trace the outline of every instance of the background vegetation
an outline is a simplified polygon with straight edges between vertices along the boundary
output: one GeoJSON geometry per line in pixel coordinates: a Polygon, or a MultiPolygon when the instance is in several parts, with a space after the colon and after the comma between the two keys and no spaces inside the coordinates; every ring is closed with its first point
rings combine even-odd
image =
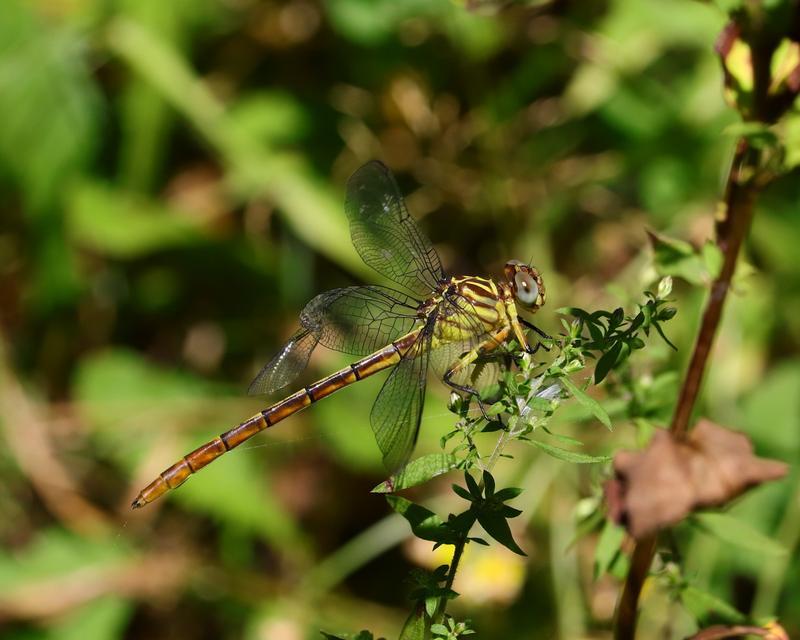
{"type": "MultiPolygon", "coordinates": [[[[133,513],[128,506],[135,493],[174,458],[261,408],[265,401],[244,397],[247,382],[295,327],[298,309],[318,291],[374,277],[350,248],[342,202],[344,180],[360,163],[378,156],[395,171],[417,217],[454,273],[498,274],[506,258],[532,259],[544,275],[549,299],[537,320],[547,332],[560,331],[557,307],[627,307],[658,279],[645,230],[664,232],[700,247],[711,235],[715,208],[734,143],[738,116],[723,102],[722,73],[712,48],[731,4],[681,1],[534,2],[495,12],[442,0],[4,0],[0,24],[0,619],[3,638],[315,638],[319,629],[363,628],[394,638],[407,614],[408,568],[442,563],[427,543],[410,542],[408,526],[369,490],[385,477],[367,418],[380,381],[368,380],[316,406],[207,468],[164,502],[133,513]]],[[[793,464],[789,478],[749,493],[727,511],[781,544],[774,547],[678,527],[674,542],[691,585],[754,615],[778,615],[791,634],[800,632],[800,567],[794,550],[800,538],[800,359],[800,277],[797,173],[774,182],[759,201],[750,239],[714,350],[701,412],[751,436],[758,452],[793,464]]],[[[607,637],[625,558],[597,558],[599,531],[573,544],[581,515],[592,509],[607,469],[566,464],[526,448],[497,472],[499,486],[522,486],[515,536],[529,557],[470,548],[461,565],[453,614],[471,617],[482,638],[607,637]]],[[[607,384],[624,386],[625,403],[606,402],[616,429],[610,433],[579,407],[558,414],[563,433],[578,434],[595,456],[641,444],[653,427],[668,422],[709,279],[702,263],[688,259],[671,263],[678,315],[668,326],[678,353],[654,339],[628,382],[612,375],[607,384]]],[[[683,637],[695,628],[690,612],[655,583],[643,595],[642,637],[683,637]]],[[[419,451],[432,452],[452,422],[444,387],[431,383],[419,451]]],[[[323,374],[347,362],[337,353],[315,355],[310,374],[323,374]]],[[[436,485],[414,499],[437,505],[436,485]]],[[[799,138],[794,114],[786,122],[787,140],[799,138]]]]}

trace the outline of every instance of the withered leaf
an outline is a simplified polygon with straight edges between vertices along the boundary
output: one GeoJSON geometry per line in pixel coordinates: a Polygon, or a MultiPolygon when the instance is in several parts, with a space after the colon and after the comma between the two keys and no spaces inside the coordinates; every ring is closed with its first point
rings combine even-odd
{"type": "Polygon", "coordinates": [[[717,625],[705,629],[691,636],[688,640],[722,640],[734,638],[742,638],[746,636],[757,636],[769,640],[789,640],[788,634],[783,627],[775,622],[772,622],[762,627],[742,625],[731,626],[717,625]]]}
{"type": "Polygon", "coordinates": [[[639,452],[623,451],[614,456],[615,478],[609,481],[605,486],[606,499],[611,518],[626,527],[629,533],[636,538],[642,538],[661,528],[677,523],[695,509],[721,506],[748,489],[764,482],[781,478],[786,474],[788,466],[784,463],[754,456],[752,444],[744,434],[731,431],[703,418],[684,441],[678,441],[667,430],[658,430],[645,450],[639,452]]]}

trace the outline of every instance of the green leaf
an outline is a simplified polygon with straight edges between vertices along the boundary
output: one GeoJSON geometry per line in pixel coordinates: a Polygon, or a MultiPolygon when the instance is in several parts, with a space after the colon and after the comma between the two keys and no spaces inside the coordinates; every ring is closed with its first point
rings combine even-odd
{"type": "Polygon", "coordinates": [[[724,622],[730,624],[741,624],[747,622],[747,617],[723,600],[714,595],[687,584],[681,591],[680,597],[683,604],[696,619],[701,626],[716,622],[724,622]]]}
{"type": "Polygon", "coordinates": [[[106,595],[91,601],[87,604],[72,611],[60,619],[59,623],[48,637],[54,640],[85,640],[89,638],[119,638],[123,637],[133,611],[133,602],[122,597],[106,595]]]}
{"type": "Polygon", "coordinates": [[[454,455],[443,453],[435,453],[420,457],[412,461],[396,474],[371,490],[375,493],[391,493],[421,484],[433,478],[449,472],[457,467],[458,461],[454,455]]]}
{"type": "Polygon", "coordinates": [[[412,611],[406,621],[399,637],[399,640],[425,640],[430,622],[429,618],[425,612],[424,603],[418,603],[412,611]]]}
{"type": "Polygon", "coordinates": [[[535,440],[530,440],[530,442],[541,449],[546,453],[555,458],[569,462],[582,464],[599,463],[605,463],[610,461],[612,457],[606,456],[595,456],[571,451],[557,447],[535,440]]]}
{"type": "Polygon", "coordinates": [[[470,502],[474,501],[474,496],[466,489],[457,484],[453,484],[452,487],[453,491],[461,498],[470,502]]]}
{"type": "Polygon", "coordinates": [[[704,258],[695,249],[692,245],[685,241],[648,231],[648,235],[654,252],[654,263],[657,271],[660,275],[680,277],[695,285],[701,285],[710,279],[704,258]]]}
{"type": "MultiPolygon", "coordinates": [[[[701,249],[701,253],[707,273],[711,279],[715,279],[719,274],[723,265],[724,256],[720,248],[713,241],[709,240],[704,243],[701,249]]],[[[664,298],[667,296],[659,296],[664,298]]]]}
{"type": "Polygon", "coordinates": [[[197,513],[203,513],[219,523],[237,527],[240,531],[254,534],[266,541],[278,545],[289,545],[292,550],[303,553],[307,549],[308,540],[270,486],[269,477],[264,474],[261,465],[247,452],[243,451],[238,455],[232,453],[210,465],[194,476],[178,489],[170,494],[170,498],[197,513]]]}
{"type": "Polygon", "coordinates": [[[109,571],[116,572],[125,565],[135,563],[136,557],[124,538],[97,538],[81,537],[60,529],[48,528],[37,534],[22,547],[13,553],[0,553],[0,593],[8,594],[35,582],[59,580],[61,577],[80,570],[101,573],[109,571]]]}
{"type": "Polygon", "coordinates": [[[429,541],[448,543],[443,521],[438,515],[424,507],[399,496],[393,495],[385,495],[386,499],[392,509],[401,515],[408,521],[415,536],[429,541]]]}
{"type": "Polygon", "coordinates": [[[518,555],[525,556],[525,552],[521,549],[513,538],[510,528],[506,519],[501,513],[493,511],[484,511],[478,513],[477,519],[486,532],[491,537],[518,555]]]}
{"type": "Polygon", "coordinates": [[[519,496],[523,492],[523,488],[513,487],[508,487],[497,491],[494,495],[495,499],[499,501],[504,502],[511,500],[519,496]]]}
{"type": "Polygon", "coordinates": [[[746,522],[727,514],[721,513],[700,513],[694,515],[689,521],[705,532],[723,541],[762,555],[777,557],[786,555],[789,551],[780,544],[765,535],[746,522]]]}
{"type": "Polygon", "coordinates": [[[465,481],[468,489],[470,493],[475,499],[480,499],[483,495],[481,490],[474,478],[467,472],[464,473],[465,481]]]}
{"type": "Polygon", "coordinates": [[[74,189],[68,212],[68,223],[70,235],[78,244],[104,255],[121,258],[131,258],[145,255],[168,248],[193,244],[204,239],[198,227],[190,222],[192,218],[134,194],[129,194],[100,183],[83,182],[74,189]]]}
{"type": "MultiPolygon", "coordinates": [[[[98,351],[82,359],[76,372],[73,393],[81,404],[83,415],[92,427],[99,430],[113,444],[118,445],[121,425],[128,426],[133,420],[130,416],[145,406],[152,412],[174,415],[197,406],[205,398],[219,394],[219,390],[195,377],[155,366],[136,352],[120,349],[98,351]]],[[[128,457],[128,451],[117,453],[128,457]]],[[[142,435],[148,435],[145,428],[142,435]]]]}
{"type": "Polygon", "coordinates": [[[607,519],[595,549],[594,560],[594,575],[595,581],[606,573],[619,555],[622,543],[625,536],[625,530],[611,521],[607,519]]]}
{"type": "Polygon", "coordinates": [[[568,377],[564,376],[559,380],[580,404],[590,411],[596,418],[610,430],[613,430],[609,416],[599,403],[575,385],[568,377]]]}
{"type": "MultiPolygon", "coordinates": [[[[175,456],[189,451],[232,425],[221,413],[219,417],[196,418],[211,407],[211,398],[222,396],[219,389],[197,378],[158,367],[137,353],[120,349],[103,351],[83,359],[77,372],[73,395],[81,404],[83,415],[112,458],[125,467],[133,467],[138,462],[160,423],[186,422],[191,414],[195,436],[184,435],[175,456]],[[138,447],[121,446],[136,434],[138,447]],[[147,416],[142,418],[142,406],[147,408],[147,416]]],[[[306,542],[291,517],[268,485],[268,478],[249,451],[238,449],[205,468],[175,491],[170,493],[170,497],[195,511],[232,525],[276,544],[287,544],[292,540],[297,550],[306,542]]],[[[163,460],[165,467],[175,460],[163,460]]]]}
{"type": "Polygon", "coordinates": [[[544,426],[540,428],[549,436],[560,443],[573,446],[580,447],[584,446],[583,442],[573,437],[562,434],[556,433],[552,431],[548,428],[544,426]]]}
{"type": "Polygon", "coordinates": [[[0,131],[0,173],[9,173],[20,185],[26,196],[29,211],[60,213],[56,208],[48,209],[62,195],[66,181],[70,179],[88,163],[93,154],[98,124],[103,120],[99,116],[100,100],[88,66],[87,50],[80,32],[64,26],[65,20],[43,20],[33,3],[21,0],[3,0],[0,24],[0,131]]]}
{"type": "Polygon", "coordinates": [[[260,91],[254,94],[247,95],[237,100],[230,111],[231,126],[237,129],[241,136],[268,146],[299,142],[308,132],[310,127],[309,116],[302,103],[289,93],[280,91],[260,91]]]}
{"type": "Polygon", "coordinates": [[[613,368],[617,362],[621,351],[623,343],[621,341],[617,341],[600,359],[595,366],[594,379],[595,377],[595,384],[599,384],[608,374],[613,368]]]}

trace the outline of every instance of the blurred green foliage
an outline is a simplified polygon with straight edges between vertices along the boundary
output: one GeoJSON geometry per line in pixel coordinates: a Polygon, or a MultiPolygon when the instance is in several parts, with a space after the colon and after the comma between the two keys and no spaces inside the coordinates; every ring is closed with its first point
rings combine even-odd
{"type": "MultiPolygon", "coordinates": [[[[163,503],[133,515],[127,508],[134,493],[175,457],[256,411],[263,401],[243,397],[248,379],[294,329],[298,310],[315,292],[374,277],[351,249],[342,206],[342,184],[360,163],[379,156],[397,173],[412,212],[435,242],[451,272],[496,275],[506,258],[533,259],[548,284],[548,305],[537,317],[546,331],[559,331],[556,307],[628,307],[658,277],[647,229],[682,240],[656,246],[674,259],[678,316],[669,325],[678,353],[653,340],[649,361],[630,373],[639,409],[634,416],[603,402],[617,429],[581,431],[592,412],[577,406],[560,429],[582,435],[599,454],[635,444],[670,415],[676,375],[691,347],[706,278],[716,265],[714,252],[691,253],[708,239],[738,117],[723,102],[721,71],[712,49],[730,2],[627,0],[511,3],[503,12],[440,0],[4,0],[0,22],[0,326],[0,622],[3,638],[316,638],[320,628],[361,629],[395,638],[407,614],[407,564],[428,562],[405,540],[407,528],[370,489],[384,478],[367,418],[380,381],[366,381],[317,406],[205,470],[163,503]]],[[[758,615],[778,615],[792,634],[800,632],[799,494],[800,280],[797,170],[772,184],[759,202],[750,244],[714,352],[701,412],[751,435],[758,453],[787,460],[795,470],[789,479],[744,497],[729,511],[792,553],[778,557],[685,526],[676,537],[694,588],[758,615]]],[[[570,467],[525,448],[500,484],[524,487],[515,537],[529,555],[519,584],[507,557],[472,558],[487,568],[458,602],[484,638],[607,637],[617,585],[608,574],[619,577],[619,558],[593,555],[594,545],[615,546],[613,528],[572,545],[582,505],[599,481],[597,470],[570,467]]],[[[644,637],[684,637],[692,621],[656,587],[644,599],[644,637]]],[[[442,387],[431,384],[419,450],[430,454],[451,424],[442,387]]],[[[321,353],[309,375],[330,371],[346,362],[338,353],[321,353]]],[[[786,123],[787,139],[797,140],[797,114],[786,123]]]]}

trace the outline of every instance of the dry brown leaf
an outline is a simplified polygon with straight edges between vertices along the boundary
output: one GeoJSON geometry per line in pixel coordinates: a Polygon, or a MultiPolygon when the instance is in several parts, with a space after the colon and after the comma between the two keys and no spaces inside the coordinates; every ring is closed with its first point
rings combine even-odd
{"type": "Polygon", "coordinates": [[[733,638],[742,638],[746,636],[756,636],[761,637],[767,640],[789,640],[788,634],[783,627],[775,622],[772,622],[762,627],[740,625],[732,626],[716,625],[705,629],[692,636],[686,640],[721,640],[733,638]]]}
{"type": "Polygon", "coordinates": [[[623,451],[614,456],[615,477],[606,484],[606,498],[611,518],[624,526],[634,538],[642,538],[661,528],[677,523],[692,511],[700,508],[721,506],[748,489],[764,482],[781,478],[786,474],[788,468],[785,463],[754,456],[752,444],[744,434],[731,431],[703,418],[684,441],[677,441],[668,430],[658,430],[645,450],[640,452],[623,451]]]}

